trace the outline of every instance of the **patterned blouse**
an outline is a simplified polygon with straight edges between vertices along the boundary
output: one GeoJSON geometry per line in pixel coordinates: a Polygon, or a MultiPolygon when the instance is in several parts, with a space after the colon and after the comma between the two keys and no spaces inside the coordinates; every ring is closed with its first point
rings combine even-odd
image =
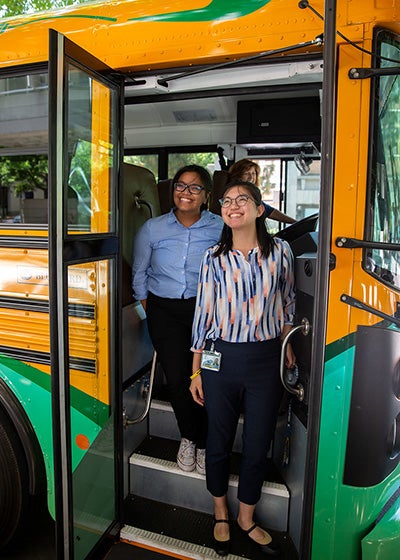
{"type": "Polygon", "coordinates": [[[287,242],[274,237],[274,247],[268,258],[262,258],[257,247],[248,252],[248,261],[240,251],[232,250],[215,258],[212,256],[218,246],[210,247],[204,255],[201,266],[192,334],[192,351],[197,352],[204,348],[206,339],[216,340],[218,337],[227,342],[250,342],[263,341],[279,337],[284,325],[293,323],[295,304],[295,294],[293,264],[293,255],[287,242]]]}

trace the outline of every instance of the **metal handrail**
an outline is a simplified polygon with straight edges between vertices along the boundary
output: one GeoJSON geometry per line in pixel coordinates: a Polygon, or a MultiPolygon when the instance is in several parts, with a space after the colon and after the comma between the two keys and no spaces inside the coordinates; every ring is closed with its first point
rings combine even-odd
{"type": "Polygon", "coordinates": [[[280,366],[280,373],[281,381],[285,389],[290,393],[296,395],[299,401],[304,401],[304,389],[303,384],[299,383],[294,387],[287,384],[285,380],[285,373],[286,367],[285,363],[286,355],[286,348],[291,338],[296,332],[301,331],[304,336],[308,335],[311,329],[310,323],[307,318],[303,318],[300,325],[293,328],[285,337],[282,343],[280,366]]]}
{"type": "Polygon", "coordinates": [[[145,406],[144,410],[141,415],[136,418],[129,418],[124,410],[123,423],[124,427],[142,422],[145,419],[149,412],[151,402],[153,385],[157,360],[157,353],[158,352],[154,351],[152,363],[149,380],[149,387],[148,392],[146,398],[145,406]]]}

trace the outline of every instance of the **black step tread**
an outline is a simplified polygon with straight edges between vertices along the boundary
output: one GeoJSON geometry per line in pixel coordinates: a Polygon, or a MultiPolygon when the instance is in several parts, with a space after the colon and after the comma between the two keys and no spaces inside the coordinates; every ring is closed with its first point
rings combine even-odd
{"type": "MultiPolygon", "coordinates": [[[[170,505],[134,495],[130,495],[124,500],[123,515],[123,520],[125,524],[141,529],[204,547],[212,548],[212,516],[204,513],[196,512],[188,509],[170,505]]],[[[243,534],[239,530],[234,522],[231,522],[231,537],[232,541],[231,554],[254,560],[265,560],[266,556],[261,552],[256,544],[243,534]]],[[[298,560],[297,552],[288,534],[270,530],[271,535],[279,542],[282,550],[281,560],[298,560]]]]}
{"type": "MultiPolygon", "coordinates": [[[[155,436],[148,436],[138,447],[135,451],[138,454],[155,458],[171,462],[176,462],[176,457],[179,446],[179,442],[175,440],[172,440],[155,436]]],[[[272,460],[268,460],[268,465],[265,477],[266,481],[284,484],[283,479],[274,463],[272,460]]],[[[233,474],[239,475],[240,454],[233,452],[231,456],[230,472],[233,474]]]]}

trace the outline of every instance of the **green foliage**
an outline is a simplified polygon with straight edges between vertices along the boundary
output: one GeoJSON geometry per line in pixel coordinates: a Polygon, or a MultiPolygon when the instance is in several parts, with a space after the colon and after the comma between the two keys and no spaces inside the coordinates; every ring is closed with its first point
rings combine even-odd
{"type": "Polygon", "coordinates": [[[198,153],[189,153],[191,154],[182,153],[170,154],[168,162],[169,170],[169,178],[173,177],[178,170],[182,167],[189,164],[196,164],[205,167],[207,170],[214,162],[216,155],[215,153],[204,153],[200,152],[198,153]]]}
{"type": "Polygon", "coordinates": [[[32,13],[76,4],[80,4],[88,0],[8,0],[0,5],[0,17],[7,17],[32,13]]]}
{"type": "Polygon", "coordinates": [[[0,187],[6,187],[13,188],[15,195],[19,197],[22,193],[39,189],[47,193],[47,186],[48,169],[47,156],[39,155],[25,156],[0,157],[0,187]]]}
{"type": "MultiPolygon", "coordinates": [[[[168,178],[172,178],[175,174],[177,170],[186,165],[191,164],[196,164],[204,167],[209,170],[213,168],[214,161],[216,156],[215,152],[198,152],[194,153],[170,153],[168,157],[168,178]]],[[[124,162],[136,165],[150,169],[158,181],[158,155],[154,154],[146,154],[144,155],[132,155],[124,156],[124,162]]]]}

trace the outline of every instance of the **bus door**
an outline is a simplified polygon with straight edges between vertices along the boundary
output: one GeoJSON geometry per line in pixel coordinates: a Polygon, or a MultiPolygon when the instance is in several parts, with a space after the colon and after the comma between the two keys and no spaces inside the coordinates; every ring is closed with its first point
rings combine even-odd
{"type": "Polygon", "coordinates": [[[118,78],[110,78],[110,69],[63,36],[51,29],[49,40],[49,193],[50,200],[49,245],[51,355],[54,459],[55,463],[55,510],[57,558],[70,559],[86,558],[106,534],[116,530],[119,476],[117,465],[116,419],[121,417],[118,399],[120,394],[117,342],[119,338],[117,277],[119,254],[119,242],[117,216],[117,198],[120,163],[121,85],[118,78]]]}

